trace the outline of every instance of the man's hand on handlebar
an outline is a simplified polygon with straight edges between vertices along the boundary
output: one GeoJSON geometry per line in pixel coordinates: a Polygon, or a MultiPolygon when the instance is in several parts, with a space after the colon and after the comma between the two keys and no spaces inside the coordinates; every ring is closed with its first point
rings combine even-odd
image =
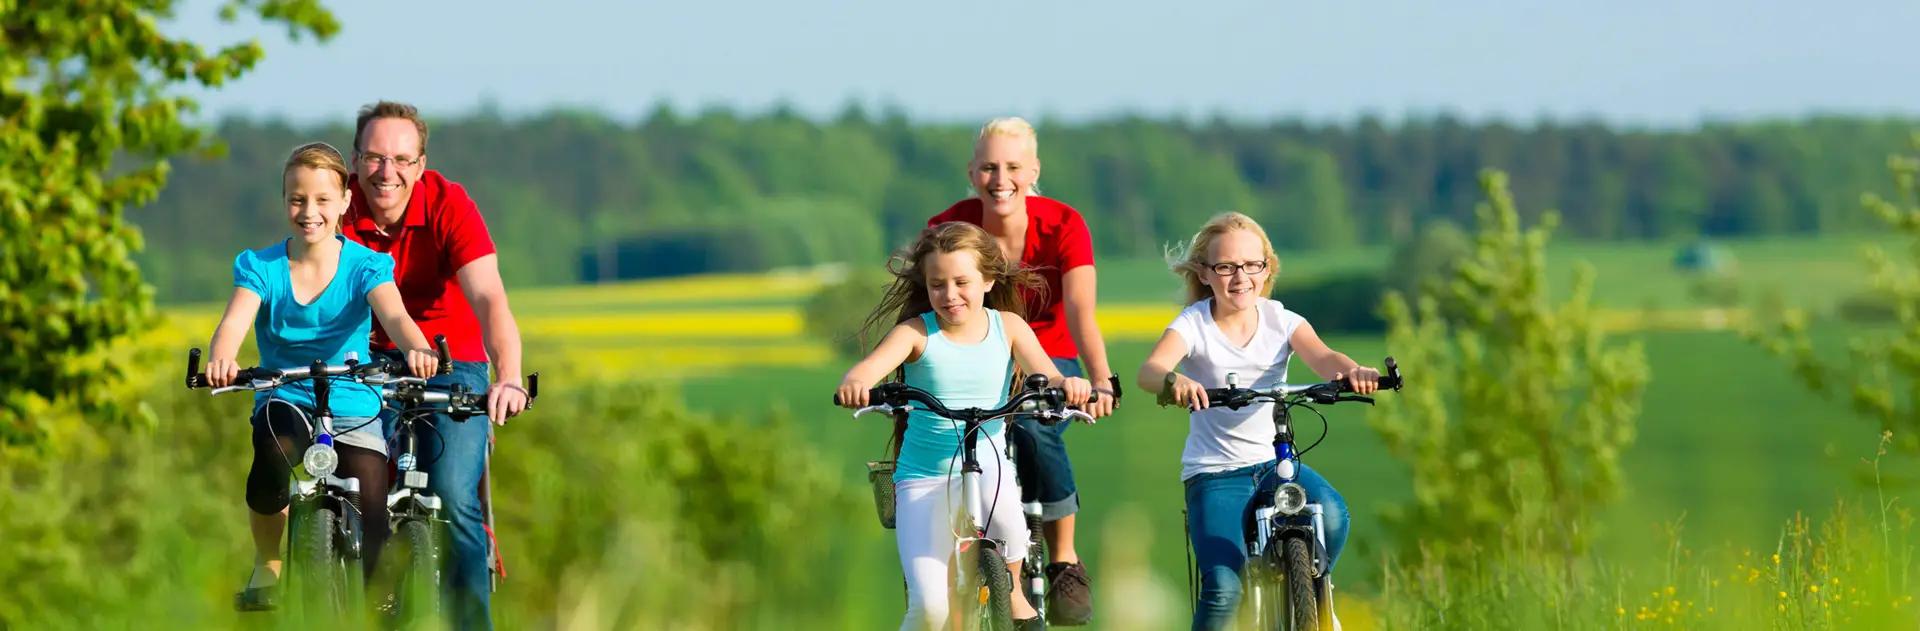
{"type": "Polygon", "coordinates": [[[211,387],[218,388],[228,386],[234,382],[240,371],[240,367],[234,358],[214,358],[207,363],[205,374],[206,380],[211,387]]]}

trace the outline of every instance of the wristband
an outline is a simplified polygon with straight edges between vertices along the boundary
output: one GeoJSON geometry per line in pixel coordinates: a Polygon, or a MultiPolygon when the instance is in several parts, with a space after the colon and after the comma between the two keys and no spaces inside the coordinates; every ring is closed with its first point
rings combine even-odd
{"type": "Polygon", "coordinates": [[[526,389],[516,384],[506,383],[497,384],[497,386],[505,388],[511,388],[520,392],[524,396],[532,397],[526,389]]]}

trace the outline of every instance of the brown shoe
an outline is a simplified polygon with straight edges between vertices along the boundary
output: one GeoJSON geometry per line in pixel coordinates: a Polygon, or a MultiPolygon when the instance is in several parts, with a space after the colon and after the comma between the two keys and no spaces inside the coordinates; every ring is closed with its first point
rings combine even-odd
{"type": "Polygon", "coordinates": [[[1048,588],[1047,599],[1049,624],[1056,626],[1083,626],[1089,622],[1092,615],[1091,592],[1084,566],[1077,563],[1051,563],[1046,569],[1048,588]]]}

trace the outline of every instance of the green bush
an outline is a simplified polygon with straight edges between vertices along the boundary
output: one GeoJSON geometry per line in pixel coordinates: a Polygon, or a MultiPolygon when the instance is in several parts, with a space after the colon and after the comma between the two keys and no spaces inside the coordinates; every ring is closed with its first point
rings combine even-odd
{"type": "Polygon", "coordinates": [[[890,320],[885,318],[870,329],[863,332],[860,328],[872,309],[879,303],[893,277],[883,271],[862,270],[850,272],[846,278],[824,286],[804,303],[803,318],[807,334],[828,343],[837,355],[843,358],[856,358],[862,356],[875,345],[890,327],[890,320]]]}
{"type": "MultiPolygon", "coordinates": [[[[501,628],[553,628],[573,624],[596,628],[835,628],[863,604],[844,583],[853,578],[817,569],[856,553],[860,541],[819,535],[871,527],[870,499],[829,470],[783,418],[741,420],[688,413],[672,393],[639,384],[574,382],[562,370],[546,372],[537,408],[501,428],[492,471],[497,530],[509,574],[493,602],[501,628]]],[[[8,597],[0,600],[0,629],[152,628],[156,620],[184,628],[229,628],[254,625],[260,614],[233,614],[230,595],[245,581],[252,561],[242,489],[248,460],[247,394],[214,397],[180,388],[177,356],[149,362],[150,400],[161,422],[152,430],[87,424],[49,409],[54,451],[42,459],[18,450],[0,455],[0,534],[0,576],[7,577],[8,597]]]]}

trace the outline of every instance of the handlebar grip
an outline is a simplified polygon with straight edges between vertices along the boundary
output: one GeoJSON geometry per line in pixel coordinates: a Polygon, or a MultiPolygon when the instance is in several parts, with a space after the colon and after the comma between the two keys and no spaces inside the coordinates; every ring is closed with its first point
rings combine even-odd
{"type": "Polygon", "coordinates": [[[435,343],[440,362],[438,375],[447,375],[451,374],[453,370],[450,352],[447,340],[445,334],[435,336],[435,343]]]}
{"type": "Polygon", "coordinates": [[[187,367],[185,375],[185,384],[187,388],[205,387],[206,383],[205,376],[200,374],[201,350],[197,348],[193,348],[189,351],[187,367]]]}

